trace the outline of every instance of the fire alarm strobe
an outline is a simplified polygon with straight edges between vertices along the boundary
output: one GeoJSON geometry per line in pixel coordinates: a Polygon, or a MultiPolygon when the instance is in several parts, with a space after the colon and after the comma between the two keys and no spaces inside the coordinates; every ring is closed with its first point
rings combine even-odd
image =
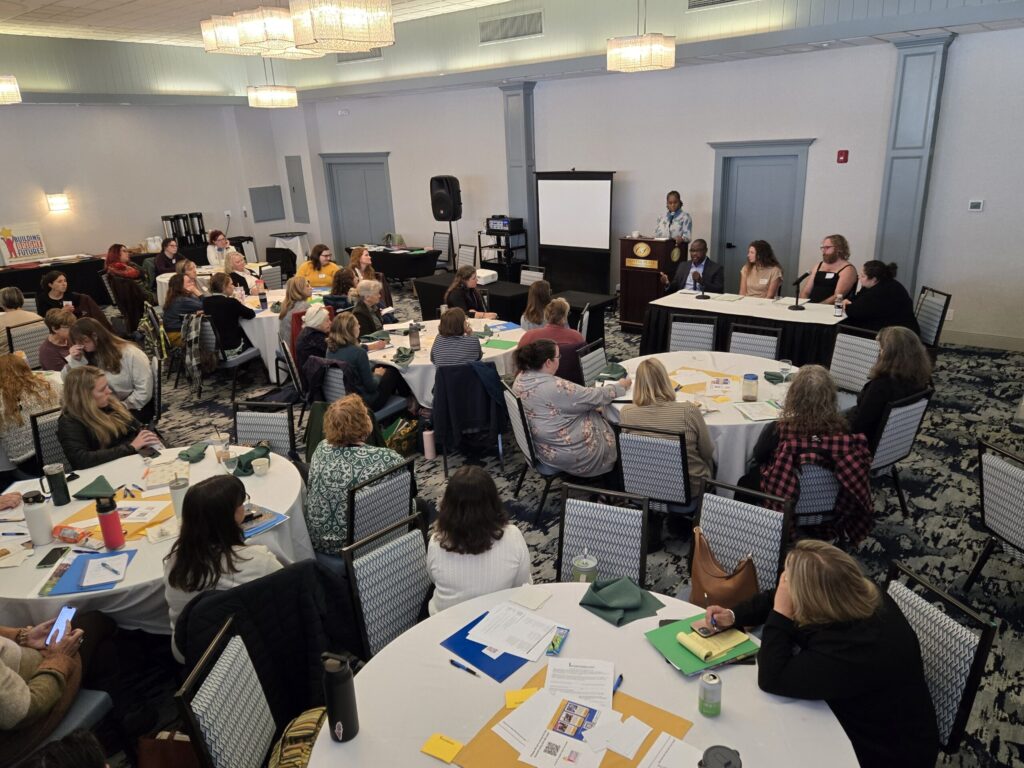
{"type": "Polygon", "coordinates": [[[844,164],[848,163],[849,157],[849,151],[844,149],[837,151],[837,158],[836,162],[839,164],[844,164]]]}

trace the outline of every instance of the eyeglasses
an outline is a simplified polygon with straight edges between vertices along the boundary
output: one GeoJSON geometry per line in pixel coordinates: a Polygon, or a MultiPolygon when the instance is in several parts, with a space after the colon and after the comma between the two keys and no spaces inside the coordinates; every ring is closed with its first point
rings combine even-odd
{"type": "Polygon", "coordinates": [[[830,245],[826,246],[820,246],[820,251],[834,250],[835,246],[833,245],[830,245]]]}

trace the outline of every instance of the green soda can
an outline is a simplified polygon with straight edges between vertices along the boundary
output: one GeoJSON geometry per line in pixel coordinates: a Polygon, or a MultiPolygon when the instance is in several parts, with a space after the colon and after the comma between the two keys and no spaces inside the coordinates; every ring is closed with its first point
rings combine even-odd
{"type": "Polygon", "coordinates": [[[721,712],[721,697],[722,693],[721,678],[714,673],[706,672],[700,677],[699,688],[698,710],[701,714],[708,717],[717,717],[721,712]]]}

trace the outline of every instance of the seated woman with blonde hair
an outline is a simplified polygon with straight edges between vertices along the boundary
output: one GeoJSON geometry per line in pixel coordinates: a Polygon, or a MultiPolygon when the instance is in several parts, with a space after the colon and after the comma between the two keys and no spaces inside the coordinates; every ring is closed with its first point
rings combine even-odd
{"type": "Polygon", "coordinates": [[[358,321],[351,312],[344,312],[337,315],[331,323],[326,345],[328,359],[339,360],[347,363],[355,378],[357,391],[362,397],[371,411],[380,410],[394,394],[409,396],[411,392],[398,370],[390,366],[377,366],[371,370],[367,352],[360,343],[358,321]]]}
{"type": "Polygon", "coordinates": [[[731,610],[714,605],[707,608],[705,622],[719,629],[764,625],[758,660],[758,685],[764,692],[790,698],[825,701],[847,734],[862,768],[933,768],[940,748],[937,721],[925,676],[918,638],[896,603],[867,578],[855,559],[828,543],[803,539],[789,552],[776,589],[757,596],[731,610]]]}
{"type": "Polygon", "coordinates": [[[154,416],[155,405],[153,401],[154,380],[149,358],[141,348],[116,336],[92,318],[81,318],[70,329],[70,345],[66,359],[67,365],[61,374],[66,378],[70,371],[83,366],[95,366],[102,370],[111,389],[120,401],[144,424],[154,416]]]}
{"type": "Polygon", "coordinates": [[[225,254],[223,273],[227,274],[235,288],[241,288],[246,295],[263,292],[263,282],[253,273],[248,269],[244,254],[235,250],[229,251],[225,254]]]}
{"type": "Polygon", "coordinates": [[[60,390],[41,373],[33,372],[21,354],[5,354],[0,356],[0,443],[3,447],[3,453],[9,463],[7,468],[0,466],[0,478],[12,472],[21,480],[35,475],[24,472],[13,465],[29,463],[36,456],[31,426],[31,415],[57,407],[60,403],[60,390]]]}

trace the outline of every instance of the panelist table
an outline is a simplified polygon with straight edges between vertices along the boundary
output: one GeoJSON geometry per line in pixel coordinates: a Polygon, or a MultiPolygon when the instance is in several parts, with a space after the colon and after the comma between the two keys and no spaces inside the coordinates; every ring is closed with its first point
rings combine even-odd
{"type": "Polygon", "coordinates": [[[350,256],[354,247],[367,247],[370,253],[372,266],[376,272],[381,273],[389,279],[401,281],[435,275],[437,260],[441,254],[440,250],[434,249],[412,248],[396,248],[377,245],[373,246],[350,246],[345,249],[350,256]]]}
{"type": "Polygon", "coordinates": [[[744,297],[729,301],[736,294],[707,294],[713,298],[699,301],[693,291],[683,291],[666,296],[650,303],[644,322],[640,350],[641,354],[645,355],[668,350],[671,316],[678,313],[717,316],[716,350],[726,351],[731,328],[733,323],[782,329],[778,357],[792,360],[797,366],[815,363],[828,366],[836,334],[836,326],[843,319],[834,317],[834,305],[800,303],[805,306],[805,311],[794,311],[787,309],[793,300],[774,300],[744,297]]]}
{"type": "MultiPolygon", "coordinates": [[[[140,539],[126,541],[125,549],[137,549],[124,580],[111,589],[95,592],[40,598],[37,592],[52,569],[37,569],[36,564],[55,546],[64,546],[58,541],[39,549],[19,566],[0,570],[0,625],[16,627],[39,623],[55,617],[63,604],[70,603],[81,610],[100,609],[125,629],[141,629],[154,634],[170,634],[163,580],[163,560],[175,542],[173,538],[152,545],[144,535],[140,539]]],[[[252,501],[273,511],[289,515],[288,521],[251,539],[252,543],[265,545],[285,564],[310,558],[314,555],[303,514],[305,490],[298,470],[285,458],[272,453],[269,473],[241,478],[252,501]]],[[[123,483],[144,485],[142,479],[145,463],[140,455],[132,455],[90,469],[78,470],[79,478],[68,483],[72,494],[102,474],[115,488],[123,483]]],[[[191,484],[224,472],[211,445],[202,461],[190,465],[189,478],[191,484]]],[[[72,499],[71,503],[52,509],[51,518],[56,525],[92,502],[72,499]]],[[[15,482],[7,491],[39,489],[37,480],[15,482]]],[[[167,448],[159,460],[170,460],[182,448],[167,448]]],[[[5,519],[16,518],[23,510],[19,507],[2,513],[5,519]]],[[[239,455],[250,449],[232,446],[232,454],[239,455]]]]}
{"type": "Polygon", "coordinates": [[[43,264],[0,267],[0,288],[9,286],[18,287],[25,294],[37,294],[40,290],[42,276],[53,269],[66,274],[70,291],[90,295],[101,307],[110,304],[110,300],[99,274],[104,268],[104,258],[84,255],[76,257],[65,257],[43,264]]]}
{"type": "MultiPolygon", "coordinates": [[[[479,285],[478,289],[487,291],[490,312],[496,312],[500,319],[518,323],[526,307],[529,287],[514,283],[498,281],[485,285],[479,285]]],[[[414,285],[420,303],[422,318],[426,320],[437,319],[437,311],[444,302],[444,295],[454,279],[452,274],[444,273],[416,279],[414,285]]]]}
{"type": "MultiPolygon", "coordinates": [[[[578,605],[588,584],[542,584],[553,593],[536,613],[571,629],[561,657],[611,660],[623,678],[621,691],[693,722],[683,742],[702,750],[714,745],[726,745],[738,751],[745,763],[765,768],[828,765],[832,768],[858,765],[849,739],[825,702],[792,700],[764,693],[758,687],[756,665],[728,665],[717,670],[722,680],[722,714],[711,719],[698,714],[698,677],[688,678],[673,670],[643,635],[658,626],[658,619],[682,619],[702,612],[701,608],[664,595],[656,595],[665,604],[656,617],[636,620],[618,629],[578,605]]],[[[458,604],[411,628],[376,654],[354,679],[360,727],[357,737],[343,744],[332,741],[326,723],[317,737],[308,766],[314,768],[341,766],[439,766],[437,760],[420,752],[420,747],[436,732],[466,744],[504,705],[504,692],[521,689],[549,660],[546,656],[524,665],[501,684],[485,676],[475,677],[448,664],[453,655],[438,644],[477,616],[509,598],[509,589],[458,604]]]]}

